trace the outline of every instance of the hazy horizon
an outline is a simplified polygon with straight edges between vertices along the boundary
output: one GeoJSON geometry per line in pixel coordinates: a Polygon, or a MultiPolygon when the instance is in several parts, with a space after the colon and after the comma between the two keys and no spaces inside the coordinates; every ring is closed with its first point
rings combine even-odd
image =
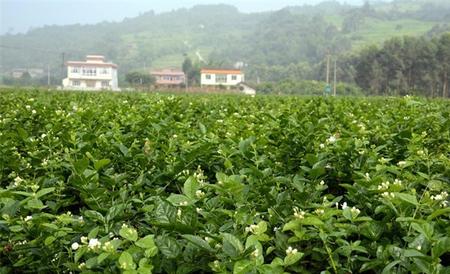
{"type": "MultiPolygon", "coordinates": [[[[119,22],[126,18],[135,17],[142,13],[152,10],[158,13],[166,12],[182,8],[189,8],[196,5],[215,4],[227,4],[235,6],[242,12],[259,12],[264,11],[277,10],[287,6],[295,6],[307,4],[314,5],[325,1],[321,0],[281,0],[277,1],[263,0],[231,0],[227,1],[209,0],[174,0],[156,3],[143,0],[128,0],[130,1],[119,0],[114,1],[102,0],[0,0],[1,19],[0,34],[13,33],[22,33],[26,32],[32,28],[42,27],[46,25],[94,24],[106,21],[119,22]]],[[[339,0],[338,2],[350,4],[361,4],[364,0],[339,0]]]]}

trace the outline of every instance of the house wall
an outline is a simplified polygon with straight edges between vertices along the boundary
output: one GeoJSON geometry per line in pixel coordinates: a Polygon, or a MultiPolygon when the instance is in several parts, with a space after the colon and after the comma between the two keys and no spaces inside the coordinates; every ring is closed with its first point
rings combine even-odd
{"type": "Polygon", "coordinates": [[[116,90],[120,90],[118,86],[117,69],[112,67],[96,67],[91,65],[85,66],[80,65],[78,66],[68,66],[67,78],[63,80],[63,86],[65,89],[84,90],[98,90],[107,89],[116,90]],[[86,73],[83,73],[83,68],[95,69],[96,73],[93,75],[86,75],[86,73]],[[102,86],[102,81],[109,81],[109,87],[102,86]],[[77,86],[73,85],[74,81],[79,81],[80,85],[77,86]],[[77,68],[79,71],[73,71],[73,68],[77,68]],[[89,86],[88,83],[92,83],[89,86]]]}
{"type": "Polygon", "coordinates": [[[201,76],[201,85],[207,85],[220,86],[218,85],[227,86],[235,86],[239,84],[240,83],[245,81],[244,74],[226,74],[226,82],[222,83],[217,81],[217,75],[219,74],[212,74],[202,73],[201,76]],[[232,80],[233,76],[237,76],[235,80],[232,80]],[[207,75],[210,75],[210,79],[207,79],[207,75]]]}

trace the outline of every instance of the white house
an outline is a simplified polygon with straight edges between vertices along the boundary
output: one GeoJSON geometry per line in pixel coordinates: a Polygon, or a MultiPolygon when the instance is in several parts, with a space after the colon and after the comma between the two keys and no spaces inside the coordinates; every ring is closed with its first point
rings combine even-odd
{"type": "Polygon", "coordinates": [[[110,90],[119,91],[117,76],[117,65],[105,61],[105,57],[100,55],[88,55],[85,61],[69,61],[66,63],[67,69],[67,78],[63,79],[63,88],[73,90],[110,90]]]}
{"type": "Polygon", "coordinates": [[[233,87],[238,86],[238,84],[245,81],[244,73],[240,70],[216,69],[201,69],[201,86],[218,86],[233,87]]]}

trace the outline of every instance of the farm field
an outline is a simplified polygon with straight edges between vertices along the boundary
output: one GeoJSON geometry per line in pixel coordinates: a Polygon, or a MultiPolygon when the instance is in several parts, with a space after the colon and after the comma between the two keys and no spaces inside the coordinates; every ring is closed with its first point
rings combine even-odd
{"type": "Polygon", "coordinates": [[[6,89],[0,92],[0,273],[333,273],[450,273],[450,213],[448,192],[450,188],[450,101],[414,98],[346,98],[209,95],[174,95],[139,93],[41,92],[6,89]]]}

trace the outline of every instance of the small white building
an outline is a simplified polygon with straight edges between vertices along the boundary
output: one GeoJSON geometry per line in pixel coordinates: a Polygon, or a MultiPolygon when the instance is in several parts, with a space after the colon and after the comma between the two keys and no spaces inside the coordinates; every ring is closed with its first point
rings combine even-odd
{"type": "Polygon", "coordinates": [[[105,57],[100,55],[88,55],[85,61],[69,61],[66,63],[67,69],[67,78],[63,79],[63,89],[76,90],[108,90],[119,91],[117,73],[117,65],[105,61],[105,57]]]}
{"type": "Polygon", "coordinates": [[[201,86],[215,86],[236,87],[240,83],[245,81],[244,73],[240,70],[216,69],[201,69],[201,86]]]}

